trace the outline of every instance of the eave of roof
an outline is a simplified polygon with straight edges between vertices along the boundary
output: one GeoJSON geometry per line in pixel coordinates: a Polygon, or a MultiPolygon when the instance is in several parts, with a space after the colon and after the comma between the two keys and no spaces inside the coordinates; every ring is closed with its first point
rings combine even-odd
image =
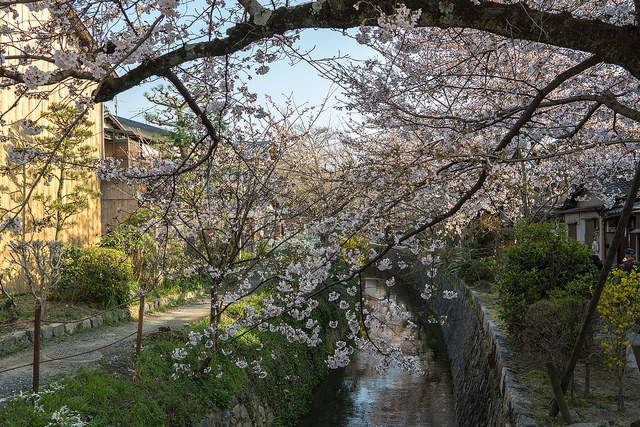
{"type": "Polygon", "coordinates": [[[572,208],[564,210],[556,210],[556,213],[561,215],[562,214],[579,213],[583,212],[592,211],[599,213],[603,210],[603,206],[593,206],[591,207],[582,207],[572,208]]]}
{"type": "Polygon", "coordinates": [[[129,127],[143,129],[155,133],[159,135],[164,136],[168,135],[169,133],[168,131],[162,128],[144,123],[140,122],[130,119],[118,116],[113,116],[123,125],[129,127]]]}
{"type": "MultiPolygon", "coordinates": [[[[606,210],[603,212],[605,217],[618,216],[622,213],[624,206],[621,204],[606,210]]],[[[639,213],[640,211],[640,201],[636,201],[633,206],[632,211],[632,213],[639,213]]]]}

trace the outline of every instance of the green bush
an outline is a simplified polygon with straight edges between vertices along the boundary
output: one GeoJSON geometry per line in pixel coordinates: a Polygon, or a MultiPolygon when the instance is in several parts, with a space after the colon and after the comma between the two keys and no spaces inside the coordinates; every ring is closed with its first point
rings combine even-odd
{"type": "Polygon", "coordinates": [[[550,298],[538,301],[528,306],[522,332],[522,342],[525,349],[538,355],[546,361],[550,358],[556,366],[560,366],[563,361],[567,359],[571,352],[578,335],[582,322],[583,316],[591,294],[591,289],[595,282],[595,277],[591,274],[585,274],[568,284],[565,289],[556,289],[550,292],[550,298]]]}
{"type": "Polygon", "coordinates": [[[100,247],[116,249],[121,250],[130,257],[134,278],[148,289],[157,284],[160,274],[160,269],[172,270],[184,262],[184,254],[182,248],[175,244],[169,244],[160,250],[153,236],[149,231],[147,223],[152,216],[152,212],[147,209],[138,209],[127,217],[118,225],[103,235],[99,243],[100,247]]]}
{"type": "Polygon", "coordinates": [[[598,270],[589,258],[591,252],[589,248],[568,236],[562,224],[534,224],[522,221],[515,229],[515,242],[503,251],[501,258],[496,263],[494,269],[496,277],[495,285],[499,295],[500,317],[506,322],[507,332],[515,341],[519,342],[525,315],[529,306],[537,301],[550,297],[554,291],[563,290],[574,280],[586,274],[593,277],[598,270]]]}
{"type": "Polygon", "coordinates": [[[135,285],[131,262],[124,252],[114,249],[97,247],[84,249],[72,248],[67,249],[65,261],[63,267],[61,283],[56,295],[59,299],[85,302],[103,307],[108,307],[118,305],[126,301],[135,285]]]}

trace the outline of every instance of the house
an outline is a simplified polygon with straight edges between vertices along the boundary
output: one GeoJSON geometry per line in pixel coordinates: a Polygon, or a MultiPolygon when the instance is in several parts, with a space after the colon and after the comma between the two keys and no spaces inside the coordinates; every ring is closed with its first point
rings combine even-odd
{"type": "MultiPolygon", "coordinates": [[[[25,124],[36,120],[55,103],[69,104],[69,87],[65,81],[28,96],[23,96],[24,88],[8,85],[0,89],[0,170],[0,225],[9,218],[15,217],[24,224],[30,218],[41,218],[45,215],[43,205],[31,199],[25,209],[21,208],[32,186],[30,185],[37,177],[29,176],[25,167],[22,171],[8,169],[8,151],[15,147],[27,146],[35,142],[35,136],[25,131],[25,124]]],[[[63,230],[61,240],[80,246],[95,244],[101,235],[100,215],[101,203],[100,198],[92,198],[88,202],[89,206],[73,218],[74,226],[63,230]]],[[[3,32],[0,36],[0,50],[4,67],[17,66],[18,71],[24,71],[29,66],[34,66],[43,72],[53,72],[58,69],[52,62],[41,60],[31,62],[25,66],[18,58],[32,40],[16,41],[3,32]]],[[[13,13],[7,8],[1,18],[3,24],[27,27],[35,23],[49,22],[51,16],[48,9],[30,10],[25,4],[16,4],[11,6],[13,13]]],[[[90,129],[92,134],[85,142],[94,149],[95,157],[100,158],[104,157],[102,137],[103,131],[102,104],[97,104],[88,111],[88,118],[93,124],[90,129]]],[[[55,231],[50,228],[45,228],[28,236],[18,236],[3,233],[0,243],[0,272],[14,267],[7,258],[7,242],[12,238],[51,239],[55,231]]],[[[71,19],[75,37],[55,40],[62,48],[70,51],[91,43],[91,38],[86,29],[76,20],[71,19]]],[[[54,188],[40,178],[31,195],[55,196],[54,188]]],[[[7,288],[20,292],[26,291],[23,283],[14,270],[9,281],[5,275],[5,284],[7,288]]],[[[100,183],[97,177],[92,177],[82,184],[96,192],[100,190],[100,183]]],[[[82,89],[88,96],[95,88],[95,84],[86,84],[82,89]]],[[[69,182],[62,188],[67,193],[72,190],[75,183],[69,182]]]]}
{"type": "MultiPolygon", "coordinates": [[[[120,161],[120,167],[143,167],[150,166],[153,160],[160,157],[159,151],[151,146],[159,143],[161,139],[167,136],[168,132],[164,129],[129,119],[113,115],[107,112],[104,116],[104,148],[105,158],[112,157],[120,161]]],[[[116,225],[130,213],[137,209],[141,194],[147,189],[139,185],[134,185],[119,181],[101,181],[101,229],[102,235],[116,225]]]]}
{"type": "MultiPolygon", "coordinates": [[[[605,258],[610,248],[614,233],[623,210],[623,206],[630,188],[630,182],[622,178],[615,178],[602,185],[602,191],[597,195],[595,191],[591,191],[583,188],[576,191],[566,199],[562,206],[556,211],[556,215],[566,224],[568,235],[590,247],[601,259],[605,258]],[[613,205],[605,205],[605,200],[613,200],[613,205]]],[[[636,258],[640,247],[640,199],[636,199],[631,216],[627,224],[621,245],[617,249],[617,263],[623,262],[625,248],[630,248],[636,249],[636,258]]]]}

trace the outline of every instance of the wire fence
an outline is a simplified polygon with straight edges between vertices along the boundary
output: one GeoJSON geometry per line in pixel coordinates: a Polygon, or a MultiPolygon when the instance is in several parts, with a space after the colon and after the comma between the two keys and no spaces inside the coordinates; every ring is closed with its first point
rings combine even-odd
{"type": "Polygon", "coordinates": [[[31,319],[12,323],[7,325],[0,325],[0,330],[9,326],[14,327],[21,324],[34,324],[33,331],[33,362],[7,368],[0,370],[0,374],[28,367],[32,367],[33,375],[33,392],[37,394],[39,387],[40,369],[40,365],[51,362],[74,358],[101,350],[114,345],[134,336],[137,335],[136,344],[136,353],[140,354],[144,314],[144,293],[143,293],[117,306],[94,313],[81,319],[67,320],[41,319],[41,306],[37,303],[34,312],[34,319],[31,319]],[[44,360],[40,360],[40,355],[41,349],[40,342],[42,323],[52,323],[63,324],[78,323],[121,308],[130,305],[135,302],[139,302],[138,317],[138,326],[136,331],[110,343],[73,354],[50,358],[44,360]]]}

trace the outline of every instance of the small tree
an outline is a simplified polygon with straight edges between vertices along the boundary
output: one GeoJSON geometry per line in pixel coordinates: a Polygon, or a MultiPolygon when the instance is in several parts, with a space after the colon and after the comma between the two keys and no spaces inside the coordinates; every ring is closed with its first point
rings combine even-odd
{"type": "MultiPolygon", "coordinates": [[[[568,359],[571,353],[573,345],[578,335],[580,326],[596,279],[592,274],[586,274],[578,277],[564,288],[551,291],[549,299],[544,299],[534,303],[529,306],[525,315],[522,336],[523,348],[540,358],[543,363],[549,360],[557,367],[562,367],[568,359]]],[[[591,363],[594,347],[594,332],[593,328],[589,330],[589,334],[583,350],[583,359],[585,366],[585,394],[590,394],[590,383],[591,363]]]]}
{"type": "Polygon", "coordinates": [[[616,270],[612,271],[602,293],[598,310],[602,320],[602,331],[604,335],[601,339],[607,363],[615,373],[617,385],[617,399],[618,411],[624,412],[624,379],[627,361],[627,349],[630,345],[629,334],[636,326],[636,322],[640,321],[640,272],[634,268],[632,272],[627,273],[622,270],[616,270]]]}
{"type": "Polygon", "coordinates": [[[55,152],[54,160],[47,164],[41,164],[37,166],[44,176],[55,182],[55,195],[38,194],[35,198],[43,203],[45,216],[42,220],[55,226],[55,233],[54,240],[60,241],[63,228],[67,225],[73,225],[68,222],[71,217],[79,213],[88,207],[89,199],[99,197],[100,193],[83,184],[92,176],[88,168],[98,160],[94,155],[94,149],[85,141],[93,135],[90,129],[93,124],[74,107],[67,106],[60,104],[52,104],[49,109],[42,117],[48,120],[49,124],[44,128],[49,132],[48,136],[38,137],[37,142],[41,151],[47,153],[55,152]],[[70,191],[65,191],[65,186],[70,183],[75,183],[70,191]],[[63,134],[68,135],[60,140],[63,134]]]}
{"type": "Polygon", "coordinates": [[[30,292],[42,309],[43,314],[48,295],[56,286],[60,281],[61,269],[63,258],[63,243],[55,241],[31,240],[33,241],[12,241],[7,245],[11,248],[9,254],[13,263],[21,269],[25,276],[30,292]]]}

